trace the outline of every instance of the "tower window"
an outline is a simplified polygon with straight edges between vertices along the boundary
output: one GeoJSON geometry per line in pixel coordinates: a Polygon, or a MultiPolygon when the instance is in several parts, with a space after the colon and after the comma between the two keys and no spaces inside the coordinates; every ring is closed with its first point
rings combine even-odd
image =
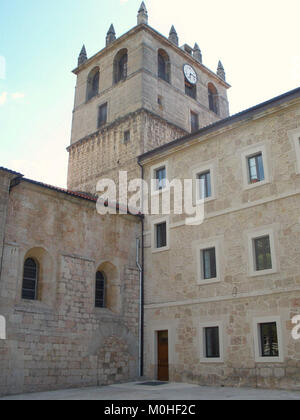
{"type": "Polygon", "coordinates": [[[36,300],[37,298],[37,293],[38,273],[38,269],[37,264],[34,259],[30,258],[27,258],[24,264],[23,280],[22,289],[22,299],[31,300],[36,300]]]}
{"type": "Polygon", "coordinates": [[[216,114],[220,113],[219,112],[218,99],[218,94],[217,90],[213,84],[209,82],[208,87],[208,93],[209,109],[216,114]]]}
{"type": "Polygon", "coordinates": [[[124,132],[124,142],[125,144],[129,142],[130,140],[130,130],[128,130],[124,132]]]}
{"type": "Polygon", "coordinates": [[[104,104],[99,107],[98,120],[98,128],[106,124],[107,120],[107,104],[108,103],[104,104]]]}
{"type": "Polygon", "coordinates": [[[197,90],[196,85],[193,85],[186,80],[185,81],[185,94],[189,96],[194,99],[197,99],[197,90]]]}
{"type": "Polygon", "coordinates": [[[124,49],[119,52],[115,58],[114,63],[114,83],[117,83],[127,78],[128,57],[127,49],[124,49]]]}
{"type": "Polygon", "coordinates": [[[164,80],[169,83],[170,81],[170,62],[168,54],[163,50],[159,50],[158,55],[158,77],[163,80],[164,80]]]}
{"type": "Polygon", "coordinates": [[[100,74],[99,67],[95,67],[90,73],[88,77],[87,86],[87,100],[89,100],[98,95],[99,93],[99,88],[100,74]]]}
{"type": "Polygon", "coordinates": [[[199,118],[198,114],[197,114],[193,112],[191,112],[191,131],[192,133],[197,131],[199,128],[199,118]]]}

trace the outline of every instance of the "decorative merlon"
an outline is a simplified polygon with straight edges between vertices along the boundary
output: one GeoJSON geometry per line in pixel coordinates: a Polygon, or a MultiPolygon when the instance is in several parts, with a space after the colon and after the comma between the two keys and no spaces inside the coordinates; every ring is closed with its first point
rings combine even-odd
{"type": "Polygon", "coordinates": [[[137,23],[138,25],[143,24],[148,24],[148,14],[146,6],[144,2],[145,1],[143,1],[139,9],[137,17],[137,23]]]}
{"type": "Polygon", "coordinates": [[[193,56],[195,59],[196,60],[202,64],[202,54],[200,48],[196,42],[194,48],[193,52],[193,56]]]}
{"type": "Polygon", "coordinates": [[[79,55],[78,60],[78,66],[80,66],[82,64],[86,61],[87,61],[87,54],[86,49],[84,44],[79,55]]]}
{"type": "Polygon", "coordinates": [[[113,25],[112,23],[107,33],[106,40],[106,46],[110,45],[112,43],[116,40],[116,33],[113,25]]]}
{"type": "Polygon", "coordinates": [[[177,33],[174,26],[172,25],[169,36],[169,41],[170,41],[177,46],[179,46],[179,41],[177,33]]]}
{"type": "Polygon", "coordinates": [[[224,70],[224,68],[220,60],[218,64],[217,75],[224,81],[226,81],[226,74],[224,70]]]}

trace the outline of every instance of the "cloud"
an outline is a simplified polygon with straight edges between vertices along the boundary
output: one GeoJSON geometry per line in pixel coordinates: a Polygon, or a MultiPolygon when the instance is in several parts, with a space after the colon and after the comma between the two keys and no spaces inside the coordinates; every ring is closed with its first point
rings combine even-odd
{"type": "Polygon", "coordinates": [[[6,103],[8,94],[7,92],[4,92],[0,94],[0,106],[2,106],[6,103]]]}
{"type": "Polygon", "coordinates": [[[21,99],[23,99],[25,96],[25,94],[21,92],[18,92],[14,93],[11,95],[12,99],[16,100],[21,99]]]}

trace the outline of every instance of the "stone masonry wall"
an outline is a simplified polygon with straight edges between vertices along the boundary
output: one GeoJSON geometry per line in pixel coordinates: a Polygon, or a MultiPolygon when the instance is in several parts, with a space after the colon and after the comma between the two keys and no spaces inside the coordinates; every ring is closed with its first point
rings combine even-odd
{"type": "Polygon", "coordinates": [[[294,142],[292,138],[300,138],[300,112],[299,99],[268,110],[247,121],[230,126],[221,132],[207,135],[162,156],[157,155],[145,163],[145,176],[149,181],[152,165],[167,164],[169,180],[178,179],[192,179],[202,170],[210,167],[213,195],[205,204],[205,218],[202,224],[191,226],[185,224],[185,215],[172,214],[164,219],[169,223],[168,247],[164,251],[155,250],[153,244],[155,220],[162,221],[162,216],[147,216],[145,220],[145,271],[146,373],[153,378],[157,377],[156,331],[169,330],[170,379],[205,384],[290,388],[299,389],[300,379],[300,342],[292,338],[292,318],[300,313],[300,220],[299,216],[300,200],[300,174],[297,161],[300,151],[299,142],[294,142]],[[258,328],[255,319],[277,320],[281,342],[280,352],[282,359],[274,361],[261,360],[255,353],[258,328]],[[252,242],[249,238],[267,231],[272,235],[272,270],[267,273],[253,272],[254,262],[251,252],[252,242]],[[206,324],[215,325],[220,323],[222,331],[220,339],[223,346],[223,360],[211,362],[202,358],[200,344],[201,326],[206,324]],[[255,153],[256,147],[264,152],[265,182],[249,185],[243,174],[243,161],[249,153],[255,153]],[[201,275],[200,250],[212,247],[212,242],[217,250],[218,278],[213,282],[203,282],[201,275]]]}
{"type": "Polygon", "coordinates": [[[135,263],[135,237],[140,234],[140,222],[131,216],[99,216],[96,212],[94,203],[74,198],[27,183],[22,181],[11,193],[9,204],[3,270],[0,285],[0,311],[7,319],[7,340],[0,342],[0,395],[84,386],[92,386],[132,380],[138,376],[138,323],[139,277],[135,263]],[[23,263],[28,256],[35,258],[39,262],[38,301],[26,301],[21,299],[23,263]],[[103,309],[95,309],[95,275],[99,267],[107,276],[107,286],[112,302],[110,307],[103,309]]]}

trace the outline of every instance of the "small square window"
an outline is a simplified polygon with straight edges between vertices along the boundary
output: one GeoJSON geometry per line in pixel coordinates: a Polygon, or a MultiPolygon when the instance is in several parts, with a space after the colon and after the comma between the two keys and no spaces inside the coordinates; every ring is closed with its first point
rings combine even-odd
{"type": "Polygon", "coordinates": [[[216,251],[215,247],[209,249],[205,249],[201,251],[202,259],[202,278],[205,280],[214,279],[217,277],[216,256],[216,251]]]}
{"type": "Polygon", "coordinates": [[[264,171],[263,158],[262,153],[259,153],[255,155],[248,158],[249,179],[249,183],[252,184],[266,180],[265,179],[265,175],[264,171]]]}
{"type": "Polygon", "coordinates": [[[125,144],[129,142],[130,142],[130,130],[128,130],[124,132],[124,142],[125,144]]]}
{"type": "Polygon", "coordinates": [[[220,350],[219,331],[219,327],[206,327],[205,329],[204,327],[205,341],[205,357],[208,358],[220,358],[220,350]]]}
{"type": "Polygon", "coordinates": [[[163,248],[167,246],[167,226],[166,222],[164,222],[156,225],[156,248],[158,249],[163,248]]]}
{"type": "Polygon", "coordinates": [[[166,168],[165,166],[155,170],[156,189],[157,190],[161,190],[165,188],[166,188],[166,168]]]}
{"type": "Polygon", "coordinates": [[[272,322],[270,323],[263,323],[259,324],[260,333],[261,353],[261,357],[279,357],[279,346],[278,339],[277,326],[276,322],[272,322]]]}
{"type": "Polygon", "coordinates": [[[269,235],[263,237],[254,239],[255,260],[256,266],[256,271],[268,270],[272,269],[272,261],[271,252],[270,239],[269,235]]]}
{"type": "Polygon", "coordinates": [[[211,197],[212,193],[211,179],[211,175],[210,171],[208,171],[197,175],[197,177],[199,181],[199,199],[203,199],[211,197]]]}
{"type": "Polygon", "coordinates": [[[107,103],[99,107],[98,116],[98,128],[106,124],[107,120],[107,103]]]}

